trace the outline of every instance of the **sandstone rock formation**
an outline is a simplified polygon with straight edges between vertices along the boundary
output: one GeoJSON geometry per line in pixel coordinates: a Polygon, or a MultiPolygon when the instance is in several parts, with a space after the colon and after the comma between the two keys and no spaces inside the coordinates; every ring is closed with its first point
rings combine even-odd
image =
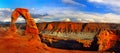
{"type": "Polygon", "coordinates": [[[98,34],[100,35],[97,35],[99,47],[99,51],[102,51],[107,50],[114,46],[116,43],[116,42],[118,39],[117,35],[112,31],[110,30],[103,30],[98,34]]]}
{"type": "Polygon", "coordinates": [[[16,21],[19,16],[21,16],[25,19],[26,23],[26,27],[25,34],[28,34],[26,35],[30,34],[34,35],[32,37],[36,39],[40,40],[38,34],[39,33],[37,28],[36,24],[33,19],[30,15],[27,9],[19,8],[18,8],[14,10],[11,16],[11,20],[10,29],[11,31],[16,32],[17,30],[15,24],[16,21]]]}
{"type": "Polygon", "coordinates": [[[93,52],[85,51],[85,52],[78,50],[66,50],[51,48],[42,43],[41,42],[38,36],[38,30],[36,25],[34,21],[30,15],[27,9],[22,8],[19,8],[15,9],[15,10],[12,15],[12,18],[10,26],[10,30],[0,30],[1,31],[0,34],[0,53],[89,53],[87,52],[91,53],[95,53],[97,52],[93,52]],[[20,16],[20,15],[25,18],[26,22],[26,27],[25,34],[24,36],[17,33],[17,29],[15,25],[15,21],[17,20],[18,16],[20,16]],[[31,37],[32,35],[32,39],[31,37]]]}
{"type": "Polygon", "coordinates": [[[94,32],[102,30],[120,30],[119,27],[120,29],[120,24],[110,23],[84,23],[70,22],[45,22],[41,23],[38,23],[37,25],[40,32],[43,31],[47,31],[60,32],[94,32]]]}
{"type": "MultiPolygon", "coordinates": [[[[116,42],[118,39],[119,38],[120,40],[119,36],[120,32],[119,34],[120,26],[120,24],[110,23],[83,23],[69,22],[45,22],[43,23],[38,23],[38,30],[39,28],[40,32],[44,32],[43,33],[48,31],[51,32],[56,32],[60,33],[58,32],[65,33],[72,33],[87,32],[98,32],[98,34],[96,34],[95,38],[99,39],[97,40],[99,41],[95,40],[96,41],[97,41],[99,45],[98,51],[99,50],[100,51],[104,51],[109,49],[113,47],[116,43],[116,42]]],[[[59,40],[68,40],[66,39],[58,38],[54,37],[56,38],[50,36],[46,36],[50,34],[45,35],[44,33],[42,40],[43,39],[49,40],[47,41],[51,43],[52,41],[56,41],[55,42],[59,40]]],[[[83,43],[83,46],[88,47],[90,47],[91,43],[90,44],[91,41],[86,42],[85,41],[84,39],[84,41],[80,41],[80,42],[84,42],[86,43],[83,43]]],[[[79,41],[80,40],[75,40],[78,41],[79,43],[79,41]]],[[[42,33],[41,34],[42,36],[42,33]]]]}
{"type": "Polygon", "coordinates": [[[82,29],[82,23],[78,23],[70,22],[52,22],[48,23],[39,23],[38,25],[38,29],[41,31],[47,31],[60,32],[80,32],[82,29]],[[42,25],[43,25],[43,26],[42,27],[42,25]]]}
{"type": "MultiPolygon", "coordinates": [[[[83,23],[79,22],[81,23],[77,22],[43,22],[41,23],[37,23],[37,24],[39,31],[39,32],[46,31],[60,32],[94,32],[104,30],[117,30],[115,31],[120,30],[120,24],[112,23],[83,23]]],[[[117,33],[118,33],[118,32],[117,31],[117,33]]]]}

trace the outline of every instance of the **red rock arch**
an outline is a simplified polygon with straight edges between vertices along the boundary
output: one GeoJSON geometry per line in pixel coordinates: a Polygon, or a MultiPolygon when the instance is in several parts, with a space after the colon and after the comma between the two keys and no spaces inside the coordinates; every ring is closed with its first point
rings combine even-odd
{"type": "Polygon", "coordinates": [[[14,32],[18,31],[17,30],[15,23],[18,17],[21,16],[25,19],[26,23],[26,28],[25,33],[26,35],[31,34],[29,35],[34,35],[34,37],[39,38],[38,33],[38,29],[34,20],[30,15],[29,11],[27,9],[21,8],[16,8],[13,12],[11,16],[10,30],[14,32]]]}

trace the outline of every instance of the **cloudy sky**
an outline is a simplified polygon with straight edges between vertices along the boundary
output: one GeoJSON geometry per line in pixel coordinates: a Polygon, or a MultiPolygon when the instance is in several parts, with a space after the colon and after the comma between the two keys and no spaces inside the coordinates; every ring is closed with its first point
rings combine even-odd
{"type": "MultiPolygon", "coordinates": [[[[34,18],[36,22],[44,22],[61,21],[65,21],[82,22],[94,22],[115,23],[120,23],[120,0],[0,0],[0,22],[10,22],[10,18],[12,11],[16,8],[25,8],[29,9],[30,12],[32,17],[34,18]]],[[[24,22],[24,19],[20,17],[17,22],[24,22]]]]}

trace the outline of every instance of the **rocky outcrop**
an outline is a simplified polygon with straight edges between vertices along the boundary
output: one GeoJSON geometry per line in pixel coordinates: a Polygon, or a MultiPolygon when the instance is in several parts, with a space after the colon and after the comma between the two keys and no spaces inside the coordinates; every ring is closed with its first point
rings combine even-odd
{"type": "MultiPolygon", "coordinates": [[[[11,21],[10,28],[9,30],[5,29],[1,29],[0,32],[0,53],[98,53],[96,52],[85,51],[75,50],[66,50],[53,48],[49,47],[45,44],[43,44],[40,40],[39,36],[38,35],[39,33],[36,25],[33,19],[30,15],[27,9],[19,8],[17,8],[12,14],[11,19],[12,17],[11,21]],[[16,28],[15,21],[17,20],[18,16],[23,16],[26,21],[26,28],[25,32],[22,33],[25,35],[22,35],[17,32],[19,30],[16,28]]],[[[41,31],[44,32],[48,31],[59,32],[57,33],[62,32],[66,33],[71,32],[76,32],[74,33],[84,32],[93,32],[97,31],[100,33],[97,36],[99,47],[100,52],[101,50],[103,51],[108,49],[112,47],[116,42],[119,38],[118,37],[119,33],[115,33],[114,31],[111,31],[117,29],[119,30],[119,24],[115,25],[109,24],[103,24],[97,25],[96,23],[92,24],[94,23],[83,23],[67,22],[51,22],[49,23],[42,23],[40,24],[39,22],[38,26],[41,33],[41,31]],[[112,30],[107,30],[107,29],[111,29],[112,30]]],[[[89,47],[91,46],[88,46],[93,44],[88,43],[92,41],[88,41],[84,40],[82,41],[77,40],[75,41],[82,42],[86,42],[86,44],[83,44],[84,46],[89,47]]],[[[51,39],[55,39],[57,39],[57,42],[59,38],[55,38],[51,37],[52,38],[47,40],[49,40],[51,42],[51,39]]],[[[74,46],[78,47],[79,46],[73,45],[74,48],[74,46]]],[[[76,36],[72,36],[73,38],[76,36]]],[[[61,39],[63,40],[62,37],[61,39]]],[[[68,39],[63,39],[66,40],[68,39]]]]}
{"type": "MultiPolygon", "coordinates": [[[[60,40],[69,40],[66,38],[60,38],[59,35],[60,37],[62,33],[63,35],[62,37],[67,36],[63,34],[64,33],[68,35],[70,39],[71,38],[74,36],[74,38],[80,37],[81,37],[83,38],[88,36],[84,35],[85,34],[89,35],[87,33],[89,32],[93,34],[91,36],[88,37],[94,36],[94,38],[91,38],[95,40],[91,41],[91,40],[87,38],[83,40],[80,40],[80,38],[79,39],[75,39],[75,41],[76,41],[83,44],[84,47],[91,47],[92,45],[92,43],[90,42],[98,41],[95,43],[99,45],[98,50],[101,51],[109,50],[110,48],[114,47],[114,46],[116,43],[116,41],[119,41],[119,37],[120,33],[119,35],[120,28],[120,24],[110,23],[86,23],[70,22],[46,22],[42,23],[38,23],[38,26],[37,24],[39,31],[40,29],[40,36],[42,36],[41,40],[42,38],[44,41],[42,42],[47,42],[47,41],[50,42],[51,45],[52,42],[56,42],[60,40]],[[97,32],[97,34],[94,34],[92,33],[97,32]],[[78,33],[82,33],[82,35],[80,34],[78,33]],[[76,35],[79,34],[79,36],[76,35]],[[70,35],[67,34],[69,33],[70,35]],[[48,40],[46,41],[44,40],[48,40]],[[72,34],[73,33],[75,34],[72,34]]],[[[57,44],[60,45],[62,44],[57,44]]]]}
{"type": "Polygon", "coordinates": [[[71,22],[44,22],[42,23],[38,23],[37,25],[40,32],[44,31],[48,31],[59,32],[94,32],[102,30],[119,30],[120,26],[120,24],[110,23],[85,23],[71,22]]]}
{"type": "Polygon", "coordinates": [[[11,20],[10,29],[11,31],[16,32],[17,30],[15,24],[16,21],[19,16],[21,16],[25,19],[26,23],[26,27],[25,34],[28,34],[26,35],[31,34],[34,35],[31,37],[35,37],[33,38],[40,40],[38,34],[38,30],[35,22],[31,16],[30,15],[30,14],[27,9],[22,8],[18,8],[14,10],[11,16],[11,20]]]}
{"type": "MultiPolygon", "coordinates": [[[[41,43],[41,41],[39,39],[38,34],[38,30],[36,25],[34,21],[30,15],[27,9],[19,8],[15,9],[15,10],[12,15],[12,21],[11,19],[10,29],[8,30],[1,29],[0,31],[3,31],[1,32],[0,33],[0,53],[87,53],[89,52],[90,53],[89,51],[85,51],[85,52],[84,51],[76,50],[67,50],[57,49],[49,47],[45,44],[41,43]],[[20,16],[20,15],[25,18],[27,24],[26,25],[25,35],[21,35],[17,33],[17,29],[15,25],[15,21],[17,20],[18,16],[20,16]]],[[[91,53],[95,53],[96,52],[91,52],[91,53]]],[[[51,27],[50,29],[53,27],[49,26],[51,27]]]]}
{"type": "Polygon", "coordinates": [[[84,33],[86,31],[96,32],[97,31],[103,30],[106,29],[104,30],[110,29],[109,24],[105,23],[107,24],[103,23],[88,23],[87,25],[86,23],[86,27],[85,25],[83,29],[84,33]]]}
{"type": "Polygon", "coordinates": [[[99,47],[99,51],[102,51],[107,50],[111,48],[115,45],[117,40],[118,40],[118,35],[114,34],[116,33],[110,30],[103,30],[101,31],[100,32],[97,36],[99,47]]]}
{"type": "Polygon", "coordinates": [[[78,23],[70,22],[52,22],[48,23],[39,23],[38,25],[38,29],[41,31],[47,31],[60,32],[80,32],[82,29],[82,23],[78,23]],[[43,25],[43,26],[42,27],[42,25],[43,25]]]}

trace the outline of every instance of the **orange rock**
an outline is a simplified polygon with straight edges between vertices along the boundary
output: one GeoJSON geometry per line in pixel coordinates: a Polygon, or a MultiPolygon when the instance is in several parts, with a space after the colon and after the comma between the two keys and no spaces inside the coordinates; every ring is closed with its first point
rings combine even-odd
{"type": "Polygon", "coordinates": [[[105,27],[103,26],[104,27],[101,26],[105,24],[102,24],[102,25],[98,23],[89,23],[87,24],[86,25],[83,30],[84,31],[95,32],[101,30],[103,28],[105,27]]]}
{"type": "MultiPolygon", "coordinates": [[[[80,31],[87,32],[94,32],[102,30],[107,29],[107,30],[112,29],[111,26],[112,28],[113,24],[99,23],[84,23],[70,22],[45,22],[47,23],[43,22],[45,23],[39,23],[38,27],[40,31],[47,31],[60,32],[82,32],[80,31]]],[[[117,27],[119,26],[117,23],[116,26],[113,27],[117,27]]],[[[115,28],[113,28],[113,29],[114,29],[115,28]]]]}
{"type": "Polygon", "coordinates": [[[39,23],[38,27],[40,31],[47,31],[60,32],[80,32],[82,28],[82,24],[81,23],[67,22],[51,22],[49,23],[39,23]]]}
{"type": "MultiPolygon", "coordinates": [[[[47,23],[43,23],[46,24],[46,26],[44,25],[44,29],[42,30],[46,30],[45,29],[48,31],[60,32],[64,32],[65,33],[69,31],[72,32],[82,32],[80,31],[85,32],[99,32],[99,31],[101,32],[97,35],[99,47],[99,51],[104,51],[109,49],[114,46],[117,40],[119,39],[120,42],[120,38],[118,37],[119,35],[119,31],[118,32],[116,31],[117,29],[118,31],[120,27],[120,24],[117,24],[113,23],[115,24],[109,23],[83,23],[69,22],[45,22],[47,23]],[[50,30],[46,29],[46,28],[50,28],[49,29],[52,27],[48,26],[47,25],[49,25],[49,24],[53,26],[54,27],[50,30]],[[115,33],[114,31],[111,31],[111,30],[115,30],[115,33]]],[[[77,40],[78,42],[82,42],[85,44],[82,44],[86,47],[90,47],[91,44],[89,43],[92,41],[81,41],[77,40]]],[[[46,38],[47,40],[50,39],[49,43],[50,42],[52,41],[50,40],[54,38],[48,37],[46,38]]],[[[60,40],[60,38],[55,39],[58,40],[60,40]]],[[[41,24],[40,28],[42,26],[41,24]]],[[[44,38],[46,37],[42,37],[44,38]]],[[[39,28],[39,25],[38,26],[39,28]]]]}
{"type": "Polygon", "coordinates": [[[53,29],[53,28],[52,24],[48,24],[47,28],[45,29],[49,31],[53,29]]]}
{"type": "MultiPolygon", "coordinates": [[[[59,49],[51,48],[44,44],[40,42],[41,41],[37,39],[39,39],[38,34],[38,30],[36,25],[34,21],[30,15],[27,9],[19,8],[15,9],[15,10],[12,14],[11,18],[12,18],[10,26],[10,28],[9,32],[4,32],[0,33],[2,35],[3,35],[3,36],[1,36],[0,37],[0,53],[87,53],[90,51],[82,52],[84,51],[72,50],[65,50],[59,49]],[[25,36],[23,36],[16,33],[17,29],[15,25],[15,21],[17,20],[18,16],[20,16],[20,15],[25,18],[27,24],[26,25],[25,36]],[[3,37],[5,34],[5,36],[9,35],[14,37],[6,37],[8,38],[4,37],[3,37]],[[31,40],[28,38],[32,36],[31,40]],[[13,32],[15,33],[12,33],[13,32]],[[38,40],[35,40],[36,39],[38,40]]],[[[92,51],[91,53],[93,53],[92,51]]]]}
{"type": "Polygon", "coordinates": [[[101,31],[97,37],[98,38],[99,50],[100,51],[104,51],[109,49],[113,46],[114,46],[118,38],[116,34],[112,31],[108,30],[105,30],[101,31]]]}
{"type": "Polygon", "coordinates": [[[40,41],[38,34],[39,32],[37,28],[36,24],[33,19],[30,15],[27,9],[22,8],[18,8],[14,10],[12,14],[11,19],[10,30],[14,32],[18,31],[17,30],[15,24],[15,23],[17,19],[21,14],[22,18],[23,16],[26,22],[26,27],[25,34],[28,34],[26,35],[31,34],[32,34],[35,39],[39,39],[40,41]]]}
{"type": "Polygon", "coordinates": [[[39,32],[43,30],[45,30],[45,28],[47,24],[48,23],[42,22],[44,23],[38,23],[38,26],[39,32]]]}

